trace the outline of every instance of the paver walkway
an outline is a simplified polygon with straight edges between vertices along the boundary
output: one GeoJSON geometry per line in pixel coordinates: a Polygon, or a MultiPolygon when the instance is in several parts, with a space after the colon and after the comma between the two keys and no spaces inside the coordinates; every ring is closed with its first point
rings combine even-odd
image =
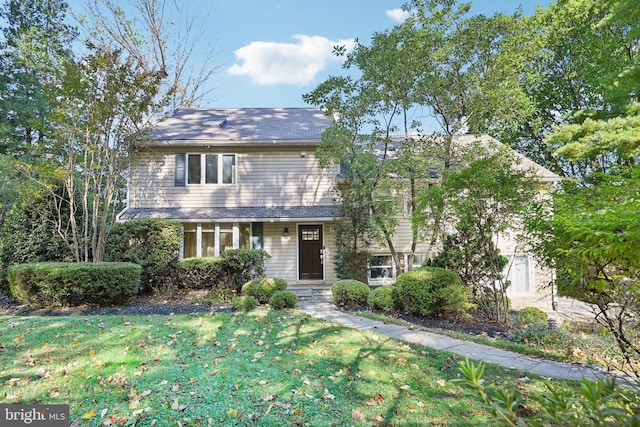
{"type": "MultiPolygon", "coordinates": [[[[545,377],[578,380],[584,377],[593,380],[609,375],[605,370],[591,366],[548,361],[468,341],[461,340],[437,334],[410,329],[404,326],[386,323],[354,315],[338,310],[333,304],[325,302],[305,302],[300,305],[300,310],[309,315],[352,328],[371,331],[410,343],[427,346],[434,349],[448,351],[472,359],[540,375],[545,377]]],[[[624,381],[622,376],[616,375],[620,380],[624,381]]]]}

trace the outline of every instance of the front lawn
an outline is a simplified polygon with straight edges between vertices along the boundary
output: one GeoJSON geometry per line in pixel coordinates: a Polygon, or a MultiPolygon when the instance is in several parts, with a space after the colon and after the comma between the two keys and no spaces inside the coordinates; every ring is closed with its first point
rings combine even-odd
{"type": "MultiPolygon", "coordinates": [[[[0,316],[0,382],[2,403],[69,403],[73,425],[154,425],[158,426],[243,425],[275,426],[298,425],[320,426],[445,425],[476,426],[487,419],[480,400],[472,390],[451,380],[459,377],[458,358],[448,353],[405,344],[380,335],[340,327],[297,312],[257,311],[248,313],[225,313],[189,315],[38,317],[0,316]]],[[[536,393],[544,389],[542,381],[533,376],[500,368],[488,367],[485,379],[523,394],[536,393]]]]}

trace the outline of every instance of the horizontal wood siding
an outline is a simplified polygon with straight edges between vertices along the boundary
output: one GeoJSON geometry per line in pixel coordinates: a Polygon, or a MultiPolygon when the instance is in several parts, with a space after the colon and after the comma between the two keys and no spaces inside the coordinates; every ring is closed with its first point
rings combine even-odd
{"type": "Polygon", "coordinates": [[[269,277],[283,278],[289,283],[294,283],[297,277],[296,248],[296,242],[295,223],[279,222],[275,223],[264,223],[263,228],[264,248],[272,257],[267,261],[265,274],[269,277]],[[285,237],[283,233],[284,226],[289,228],[289,235],[285,237]]]}
{"type": "MultiPolygon", "coordinates": [[[[299,206],[328,205],[332,203],[333,197],[331,191],[338,170],[324,170],[319,167],[313,153],[313,149],[281,150],[265,149],[260,152],[252,151],[237,152],[237,184],[223,185],[197,185],[175,186],[175,152],[167,151],[150,151],[139,157],[138,161],[132,166],[130,180],[130,207],[135,208],[183,207],[187,208],[208,207],[299,206]]],[[[213,151],[201,150],[193,153],[214,153],[213,151]]],[[[218,151],[218,153],[234,153],[233,150],[218,151]]]]}
{"type": "MultiPolygon", "coordinates": [[[[266,265],[266,275],[270,277],[277,277],[285,279],[289,283],[296,283],[298,274],[297,251],[297,224],[290,222],[275,222],[273,223],[264,223],[263,229],[264,243],[264,248],[271,256],[266,265]],[[288,236],[283,236],[283,231],[286,226],[288,229],[288,236]]],[[[330,283],[334,283],[337,279],[333,262],[333,258],[335,254],[335,234],[331,223],[324,223],[323,228],[325,251],[325,275],[324,282],[330,283]]]]}

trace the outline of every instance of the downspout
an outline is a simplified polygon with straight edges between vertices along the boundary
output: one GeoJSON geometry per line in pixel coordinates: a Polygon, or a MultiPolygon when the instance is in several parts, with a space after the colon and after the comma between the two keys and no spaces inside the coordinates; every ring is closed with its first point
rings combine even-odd
{"type": "Polygon", "coordinates": [[[122,222],[121,217],[130,207],[130,180],[131,168],[129,165],[129,168],[126,180],[127,182],[127,188],[126,195],[125,206],[116,216],[116,222],[122,222]]]}

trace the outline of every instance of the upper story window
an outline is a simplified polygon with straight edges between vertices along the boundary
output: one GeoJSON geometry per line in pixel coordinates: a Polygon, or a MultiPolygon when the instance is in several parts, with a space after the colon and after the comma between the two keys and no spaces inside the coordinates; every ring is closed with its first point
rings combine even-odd
{"type": "Polygon", "coordinates": [[[175,185],[178,186],[204,184],[235,184],[237,175],[236,170],[237,154],[209,154],[187,153],[176,154],[175,185]]]}

